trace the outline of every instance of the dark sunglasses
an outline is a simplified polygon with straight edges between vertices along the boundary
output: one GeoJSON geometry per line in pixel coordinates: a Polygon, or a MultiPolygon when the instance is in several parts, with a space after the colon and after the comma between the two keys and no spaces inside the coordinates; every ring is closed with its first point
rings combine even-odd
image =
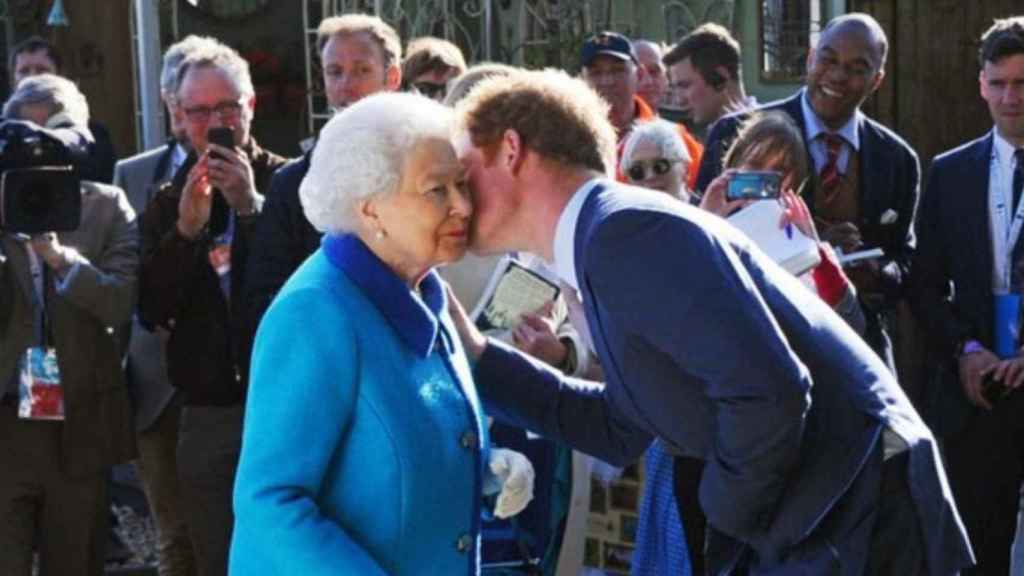
{"type": "Polygon", "coordinates": [[[659,158],[652,161],[636,161],[627,169],[626,174],[631,181],[640,181],[644,180],[652,175],[661,176],[667,173],[671,170],[673,164],[681,162],[681,159],[673,159],[659,158]]]}
{"type": "Polygon", "coordinates": [[[419,82],[414,82],[412,85],[415,90],[420,94],[429,98],[435,99],[444,97],[446,92],[446,84],[430,82],[428,81],[423,81],[419,82]]]}

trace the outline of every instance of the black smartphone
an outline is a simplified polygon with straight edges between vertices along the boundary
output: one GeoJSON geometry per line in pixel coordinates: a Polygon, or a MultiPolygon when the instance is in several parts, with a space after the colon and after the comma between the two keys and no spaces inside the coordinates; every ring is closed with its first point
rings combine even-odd
{"type": "Polygon", "coordinates": [[[780,196],[781,188],[781,173],[773,171],[738,171],[729,178],[725,196],[727,201],[744,200],[757,200],[776,199],[780,196]]]}
{"type": "MultiPolygon", "coordinates": [[[[215,188],[213,194],[209,227],[209,232],[214,238],[221,235],[228,229],[230,208],[222,193],[215,188]]],[[[231,149],[234,149],[234,133],[230,127],[214,127],[207,130],[207,142],[231,149]]],[[[211,150],[210,154],[211,158],[221,158],[218,154],[211,150]]]]}
{"type": "MultiPolygon", "coordinates": [[[[232,149],[234,148],[234,132],[232,128],[228,127],[214,127],[208,129],[207,136],[207,141],[210,143],[227,148],[232,149]]],[[[211,155],[215,155],[215,153],[211,151],[211,155]]]]}
{"type": "Polygon", "coordinates": [[[1005,395],[1007,389],[1003,382],[995,379],[992,373],[988,373],[985,377],[982,384],[981,394],[989,403],[993,405],[1005,395]]]}

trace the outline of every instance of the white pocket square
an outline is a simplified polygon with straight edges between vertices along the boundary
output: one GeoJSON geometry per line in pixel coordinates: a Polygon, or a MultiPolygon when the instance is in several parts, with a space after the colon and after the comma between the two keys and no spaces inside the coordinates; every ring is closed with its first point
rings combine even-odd
{"type": "Polygon", "coordinates": [[[888,225],[893,223],[897,221],[898,217],[898,213],[892,209],[888,209],[881,215],[880,220],[880,224],[884,225],[888,225]]]}

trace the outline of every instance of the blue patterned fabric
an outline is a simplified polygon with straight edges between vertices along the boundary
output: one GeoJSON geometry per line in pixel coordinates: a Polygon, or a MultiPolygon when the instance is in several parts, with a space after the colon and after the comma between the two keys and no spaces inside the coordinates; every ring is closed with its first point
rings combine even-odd
{"type": "Polygon", "coordinates": [[[684,531],[679,515],[673,488],[673,456],[666,450],[662,440],[657,440],[650,446],[645,457],[645,468],[646,474],[640,511],[636,546],[630,571],[633,576],[691,576],[692,572],[685,543],[684,531]]]}

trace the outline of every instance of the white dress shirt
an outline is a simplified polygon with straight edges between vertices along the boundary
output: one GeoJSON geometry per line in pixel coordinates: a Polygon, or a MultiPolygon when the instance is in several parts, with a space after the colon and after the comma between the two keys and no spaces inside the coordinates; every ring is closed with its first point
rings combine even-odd
{"type": "Polygon", "coordinates": [[[1012,195],[1013,174],[1016,167],[1014,153],[1016,148],[1000,135],[997,130],[993,129],[993,146],[990,164],[988,198],[991,238],[993,253],[993,292],[997,294],[1005,293],[1009,290],[1012,252],[1024,224],[1024,201],[1020,204],[1011,218],[1013,200],[1012,195]]]}

